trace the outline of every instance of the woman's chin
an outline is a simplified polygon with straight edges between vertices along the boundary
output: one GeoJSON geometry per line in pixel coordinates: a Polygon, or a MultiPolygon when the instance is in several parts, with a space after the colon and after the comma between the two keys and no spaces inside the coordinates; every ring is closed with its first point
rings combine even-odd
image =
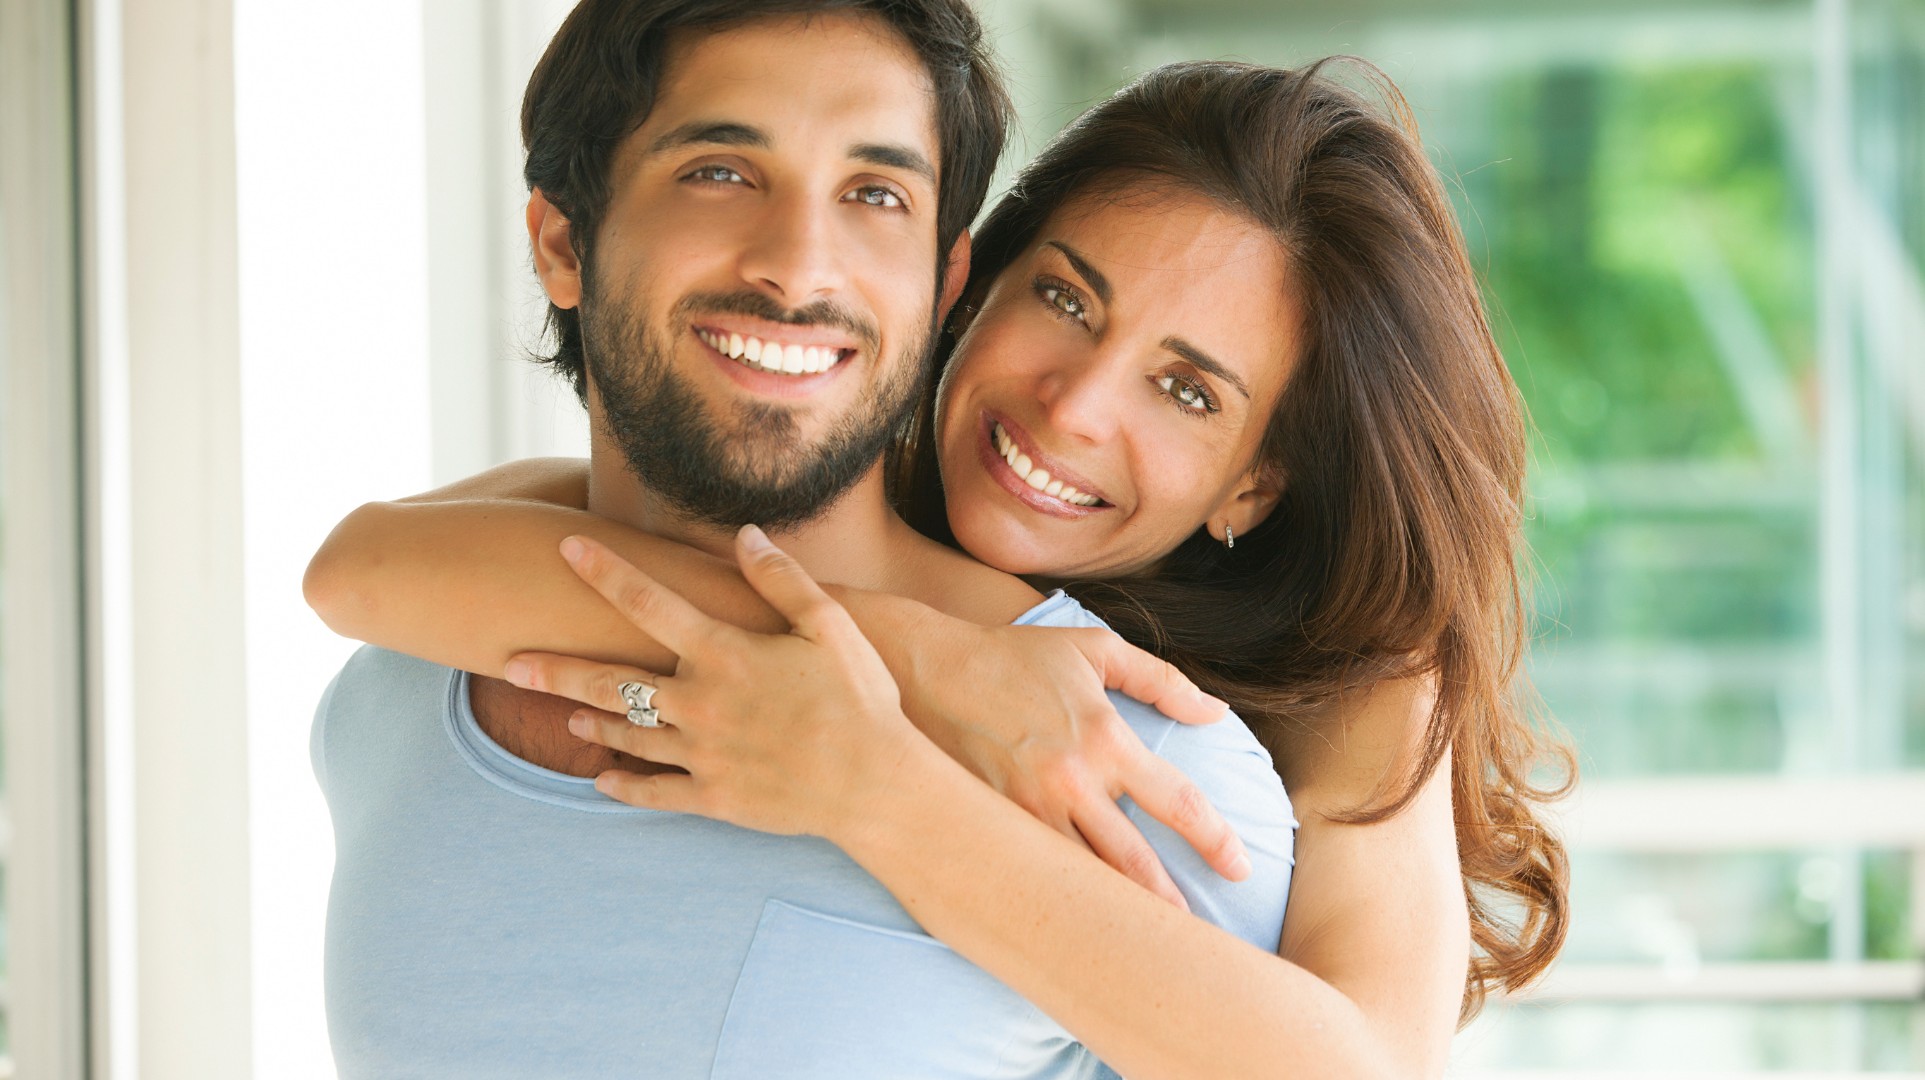
{"type": "Polygon", "coordinates": [[[1077,575],[1081,560],[1069,560],[1060,539],[1049,543],[1031,531],[1022,529],[1007,520],[983,521],[971,515],[959,515],[952,511],[950,518],[952,533],[961,548],[978,561],[992,568],[1023,578],[1058,579],[1077,575]]]}

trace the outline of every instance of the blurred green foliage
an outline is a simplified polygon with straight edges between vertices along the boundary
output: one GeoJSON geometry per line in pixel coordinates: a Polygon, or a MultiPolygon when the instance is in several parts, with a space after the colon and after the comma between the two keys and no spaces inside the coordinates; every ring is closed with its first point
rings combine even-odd
{"type": "Polygon", "coordinates": [[[1810,375],[1813,295],[1811,225],[1773,102],[1770,70],[1755,65],[1706,70],[1567,68],[1511,79],[1494,94],[1491,121],[1514,156],[1478,174],[1486,180],[1472,189],[1490,240],[1488,278],[1501,339],[1537,425],[1546,469],[1636,461],[1756,461],[1759,448],[1682,277],[1691,260],[1712,258],[1730,269],[1784,362],[1783,377],[1801,381],[1810,375]]]}

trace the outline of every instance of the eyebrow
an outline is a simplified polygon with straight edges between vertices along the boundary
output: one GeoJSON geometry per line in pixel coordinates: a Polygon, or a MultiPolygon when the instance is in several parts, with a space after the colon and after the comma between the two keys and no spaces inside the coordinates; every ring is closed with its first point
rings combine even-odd
{"type": "MultiPolygon", "coordinates": [[[[649,146],[649,154],[654,155],[688,145],[718,145],[769,149],[775,144],[773,138],[763,129],[737,122],[697,120],[679,126],[657,137],[649,146]]],[[[881,167],[906,170],[917,174],[932,184],[938,182],[935,167],[923,153],[909,146],[889,143],[859,143],[849,147],[848,156],[852,159],[881,167]]]]}
{"type": "Polygon", "coordinates": [[[1107,278],[1092,266],[1084,256],[1067,245],[1055,240],[1048,240],[1045,244],[1059,251],[1070,263],[1079,276],[1083,277],[1102,302],[1106,304],[1112,302],[1113,290],[1107,278]]]}
{"type": "MultiPolygon", "coordinates": [[[[1175,353],[1202,371],[1228,384],[1248,400],[1252,394],[1243,380],[1225,365],[1182,338],[1169,336],[1160,343],[1163,348],[1175,353]]],[[[1110,303],[1113,296],[1112,284],[1083,255],[1060,241],[1050,240],[1045,244],[1059,251],[1071,264],[1074,269],[1089,285],[1103,303],[1110,303]]]]}
{"type": "Polygon", "coordinates": [[[917,174],[933,185],[938,181],[935,168],[925,155],[915,149],[901,144],[864,143],[852,146],[848,152],[848,157],[882,167],[906,170],[917,174]]]}
{"type": "Polygon", "coordinates": [[[1229,384],[1247,400],[1251,395],[1244,381],[1226,366],[1183,339],[1172,336],[1161,341],[1162,347],[1179,355],[1199,369],[1229,384]]]}
{"type": "Polygon", "coordinates": [[[650,144],[649,154],[657,154],[686,145],[705,144],[767,148],[773,144],[767,132],[749,125],[735,122],[696,120],[679,126],[659,136],[650,144]]]}

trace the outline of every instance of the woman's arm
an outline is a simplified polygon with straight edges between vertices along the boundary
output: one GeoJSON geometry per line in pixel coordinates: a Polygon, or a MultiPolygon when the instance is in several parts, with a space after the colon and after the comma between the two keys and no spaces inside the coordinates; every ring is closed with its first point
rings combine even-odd
{"type": "Polygon", "coordinates": [[[1280,955],[1272,955],[1152,898],[976,781],[894,714],[893,697],[876,697],[859,633],[841,627],[827,598],[801,588],[807,577],[787,558],[745,550],[744,567],[767,563],[750,578],[788,613],[796,631],[767,638],[713,632],[664,589],[591,552],[581,571],[617,604],[621,585],[649,593],[648,626],[686,644],[691,670],[663,683],[657,702],[678,727],[671,733],[645,731],[604,713],[570,726],[591,741],[687,768],[689,777],[603,773],[597,787],[635,805],[699,813],[770,831],[815,833],[836,842],[892,892],[925,928],[1043,1009],[1121,1073],[1131,1077],[1356,1077],[1391,1080],[1442,1075],[1469,956],[1468,921],[1456,866],[1447,763],[1402,814],[1370,826],[1341,825],[1333,817],[1364,803],[1408,754],[1428,708],[1419,684],[1390,684],[1364,697],[1337,726],[1319,731],[1320,757],[1299,770],[1300,851],[1280,955]],[[780,708],[732,673],[772,667],[804,673],[785,685],[780,708]],[[753,729],[735,719],[750,711],[759,717],[753,729]]]}
{"type": "MultiPolygon", "coordinates": [[[[507,665],[511,656],[526,651],[557,653],[660,671],[674,670],[676,656],[614,611],[554,554],[563,537],[586,535],[689,592],[708,616],[751,630],[781,634],[789,625],[748,586],[734,564],[585,512],[587,466],[570,458],[516,462],[408,500],[365,504],[337,526],[310,564],[303,587],[309,603],[335,632],[431,661],[547,691],[507,665]]],[[[1140,832],[1119,813],[1110,797],[1122,790],[1192,843],[1219,871],[1237,876],[1241,844],[1207,801],[1192,813],[1193,791],[1179,772],[1136,741],[1103,692],[1108,685],[1190,723],[1214,721],[1224,711],[1165,664],[1099,630],[975,626],[903,598],[852,589],[834,589],[904,685],[907,714],[942,748],[1051,827],[1085,842],[1145,887],[1180,905],[1183,898],[1140,832]]]]}
{"type": "Polygon", "coordinates": [[[615,613],[551,554],[563,537],[588,534],[668,580],[697,582],[704,609],[716,618],[772,633],[784,628],[780,618],[743,583],[734,567],[720,559],[585,512],[588,469],[579,459],[536,459],[504,465],[439,489],[392,502],[373,502],[356,509],[334,529],[310,563],[303,582],[304,598],[329,627],[339,634],[451,667],[499,678],[515,652],[540,649],[665,670],[673,667],[674,655],[615,613]]]}
{"type": "Polygon", "coordinates": [[[1416,804],[1391,821],[1369,826],[1305,825],[1282,956],[1270,955],[1209,924],[1160,904],[970,780],[937,754],[906,755],[887,784],[876,785],[856,823],[833,840],[890,890],[926,929],[1036,1004],[1124,1076],[1132,1078],[1350,1077],[1393,1080],[1443,1075],[1470,948],[1460,885],[1430,837],[1440,816],[1448,832],[1448,776],[1440,772],[1416,804]],[[1312,839],[1320,829],[1349,829],[1351,834],[1312,839]]]}

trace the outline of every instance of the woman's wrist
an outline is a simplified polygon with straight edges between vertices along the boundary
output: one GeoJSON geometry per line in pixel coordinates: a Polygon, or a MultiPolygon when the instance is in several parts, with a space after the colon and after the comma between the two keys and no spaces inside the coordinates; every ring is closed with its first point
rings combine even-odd
{"type": "MultiPolygon", "coordinates": [[[[845,608],[879,655],[902,691],[906,708],[930,666],[922,662],[935,636],[930,633],[935,621],[946,617],[920,602],[891,594],[835,585],[824,585],[825,591],[845,608]]],[[[913,710],[909,710],[912,723],[917,719],[913,710]]]]}
{"type": "Polygon", "coordinates": [[[893,736],[869,758],[875,763],[853,786],[853,795],[826,826],[823,836],[864,866],[916,842],[914,837],[928,837],[926,817],[935,809],[955,802],[958,793],[977,788],[987,792],[979,780],[903,719],[900,735],[893,736]]]}

